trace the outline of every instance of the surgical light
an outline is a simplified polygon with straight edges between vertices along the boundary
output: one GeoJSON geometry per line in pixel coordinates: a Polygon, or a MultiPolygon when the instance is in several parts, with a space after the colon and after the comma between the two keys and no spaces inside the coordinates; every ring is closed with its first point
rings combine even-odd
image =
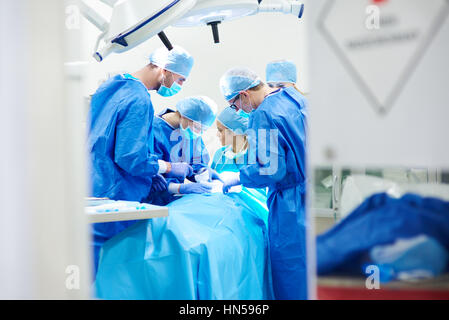
{"type": "Polygon", "coordinates": [[[163,30],[169,26],[182,27],[188,27],[206,25],[211,26],[215,43],[219,43],[218,25],[223,22],[263,12],[280,12],[294,15],[301,19],[305,6],[298,0],[289,1],[283,0],[266,4],[261,0],[129,0],[100,0],[112,9],[111,21],[106,21],[103,17],[85,2],[82,2],[82,14],[102,32],[97,40],[94,57],[97,61],[101,61],[112,52],[119,53],[127,51],[133,48],[157,34],[168,50],[172,50],[172,45],[163,30]]]}

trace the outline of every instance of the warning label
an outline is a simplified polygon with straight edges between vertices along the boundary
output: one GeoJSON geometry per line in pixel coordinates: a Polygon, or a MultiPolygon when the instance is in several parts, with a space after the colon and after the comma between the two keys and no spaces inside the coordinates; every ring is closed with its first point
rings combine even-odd
{"type": "Polygon", "coordinates": [[[443,0],[328,0],[319,20],[319,28],[329,44],[338,56],[349,73],[377,112],[384,114],[390,110],[429,46],[449,13],[449,1],[443,0]]]}

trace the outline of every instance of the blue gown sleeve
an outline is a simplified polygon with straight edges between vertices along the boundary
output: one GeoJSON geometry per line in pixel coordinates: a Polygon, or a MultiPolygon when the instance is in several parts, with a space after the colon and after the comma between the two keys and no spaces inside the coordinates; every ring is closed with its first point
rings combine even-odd
{"type": "Polygon", "coordinates": [[[210,156],[207,150],[203,140],[199,138],[194,147],[195,149],[193,154],[192,163],[191,163],[195,173],[196,173],[201,169],[207,167],[208,167],[210,160],[210,156]]]}
{"type": "Polygon", "coordinates": [[[283,180],[287,173],[285,151],[284,147],[286,143],[281,130],[279,130],[275,122],[262,110],[253,114],[251,119],[250,128],[248,132],[249,145],[248,158],[248,164],[240,169],[240,179],[243,186],[251,188],[263,188],[273,186],[283,180]]]}
{"type": "Polygon", "coordinates": [[[222,147],[216,151],[213,157],[212,163],[211,164],[211,168],[215,170],[217,169],[218,165],[223,163],[223,160],[221,160],[225,147],[222,147]]]}
{"type": "Polygon", "coordinates": [[[131,175],[143,177],[147,176],[152,177],[157,174],[159,169],[158,160],[158,156],[149,153],[149,143],[153,143],[151,136],[150,132],[154,115],[152,113],[153,108],[145,101],[136,100],[131,103],[127,103],[125,107],[120,109],[118,116],[116,130],[116,137],[114,160],[118,166],[131,175]]]}

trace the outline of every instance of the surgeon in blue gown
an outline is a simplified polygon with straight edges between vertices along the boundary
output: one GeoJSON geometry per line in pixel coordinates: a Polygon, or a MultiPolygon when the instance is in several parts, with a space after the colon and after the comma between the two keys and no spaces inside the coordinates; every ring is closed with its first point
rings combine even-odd
{"type": "Polygon", "coordinates": [[[220,81],[220,88],[226,100],[230,103],[232,108],[249,113],[249,128],[247,132],[249,143],[248,165],[241,168],[239,172],[225,179],[224,192],[233,186],[241,184],[246,187],[257,188],[268,187],[268,199],[269,217],[268,221],[273,290],[276,299],[307,299],[306,235],[306,215],[305,211],[306,187],[306,133],[307,129],[306,100],[295,88],[273,89],[264,84],[254,72],[246,68],[234,68],[225,73],[220,81]]]}
{"type": "Polygon", "coordinates": [[[220,140],[222,147],[217,150],[213,158],[211,167],[219,172],[238,172],[241,167],[248,164],[248,140],[246,136],[246,131],[248,128],[248,117],[241,116],[231,108],[227,107],[218,115],[216,123],[217,127],[217,134],[220,140]]]}
{"type": "MultiPolygon", "coordinates": [[[[111,78],[101,85],[91,99],[90,122],[90,127],[88,139],[88,150],[90,154],[90,161],[91,195],[95,197],[106,197],[113,200],[141,201],[147,197],[151,189],[153,179],[164,174],[169,177],[177,177],[184,178],[192,173],[192,169],[190,165],[180,162],[171,163],[160,159],[154,152],[152,131],[154,111],[149,91],[153,90],[162,96],[168,97],[178,93],[189,75],[193,65],[193,59],[187,51],[176,46],[170,51],[164,48],[159,48],[151,54],[149,64],[132,74],[120,74],[111,78]]],[[[100,249],[104,242],[134,223],[134,220],[124,222],[98,223],[93,226],[94,240],[94,275],[96,271],[100,249]]]]}
{"type": "Polygon", "coordinates": [[[212,189],[211,185],[207,183],[220,178],[216,171],[208,167],[210,161],[210,157],[203,140],[202,136],[210,127],[214,123],[217,112],[217,107],[215,102],[206,96],[194,96],[180,100],[176,105],[176,111],[169,108],[166,109],[154,117],[153,129],[154,135],[154,152],[161,160],[172,162],[184,162],[189,164],[193,167],[193,172],[192,176],[187,177],[190,182],[185,183],[184,179],[176,177],[169,178],[165,177],[168,185],[167,190],[157,186],[160,181],[156,181],[149,198],[149,202],[160,205],[166,205],[177,198],[173,195],[190,194],[196,194],[209,193],[212,189]],[[195,176],[206,170],[207,181],[196,181],[195,176]]]}
{"type": "MultiPolygon", "coordinates": [[[[239,172],[240,169],[248,165],[248,141],[246,133],[248,129],[248,117],[237,113],[233,108],[227,106],[217,117],[216,123],[217,127],[217,136],[219,137],[222,147],[216,151],[212,161],[211,168],[215,170],[222,176],[227,172],[239,172]]],[[[239,195],[254,207],[259,207],[259,210],[266,210],[267,195],[266,188],[249,188],[243,187],[239,195]]]]}
{"type": "MultiPolygon", "coordinates": [[[[145,220],[134,225],[105,243],[95,283],[96,296],[101,299],[219,299],[223,300],[248,299],[252,300],[273,299],[269,261],[267,224],[268,216],[267,199],[265,191],[243,187],[225,195],[219,192],[199,194],[195,192],[178,197],[167,205],[170,211],[169,217],[145,220]]],[[[155,145],[155,152],[169,158],[171,148],[174,152],[176,157],[179,151],[186,146],[180,138],[182,127],[187,128],[181,119],[185,116],[199,120],[201,116],[207,123],[215,117],[206,103],[189,98],[177,104],[177,111],[166,109],[154,119],[155,145]]],[[[239,139],[232,139],[233,132],[243,133],[247,130],[248,119],[240,117],[234,110],[227,108],[217,116],[217,127],[226,126],[226,132],[218,135],[226,149],[234,141],[245,150],[245,134],[239,135],[239,139]]],[[[238,171],[237,164],[230,153],[225,154],[226,161],[222,163],[219,159],[223,157],[223,153],[220,149],[215,155],[212,167],[222,174],[238,171]]],[[[206,160],[202,160],[198,165],[199,170],[205,168],[206,160]]],[[[192,150],[206,156],[202,148],[192,150]]]]}

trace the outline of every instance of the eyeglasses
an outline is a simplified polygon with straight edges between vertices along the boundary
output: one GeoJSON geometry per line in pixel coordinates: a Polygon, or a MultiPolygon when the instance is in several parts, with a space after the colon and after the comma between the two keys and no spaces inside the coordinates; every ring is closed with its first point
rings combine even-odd
{"type": "Polygon", "coordinates": [[[268,84],[270,88],[278,88],[282,89],[286,87],[285,86],[283,83],[270,83],[268,84]]]}
{"type": "Polygon", "coordinates": [[[231,106],[230,104],[230,108],[236,111],[240,110],[238,109],[240,108],[236,106],[235,103],[240,97],[240,93],[238,96],[237,94],[237,97],[233,100],[231,106]]]}

